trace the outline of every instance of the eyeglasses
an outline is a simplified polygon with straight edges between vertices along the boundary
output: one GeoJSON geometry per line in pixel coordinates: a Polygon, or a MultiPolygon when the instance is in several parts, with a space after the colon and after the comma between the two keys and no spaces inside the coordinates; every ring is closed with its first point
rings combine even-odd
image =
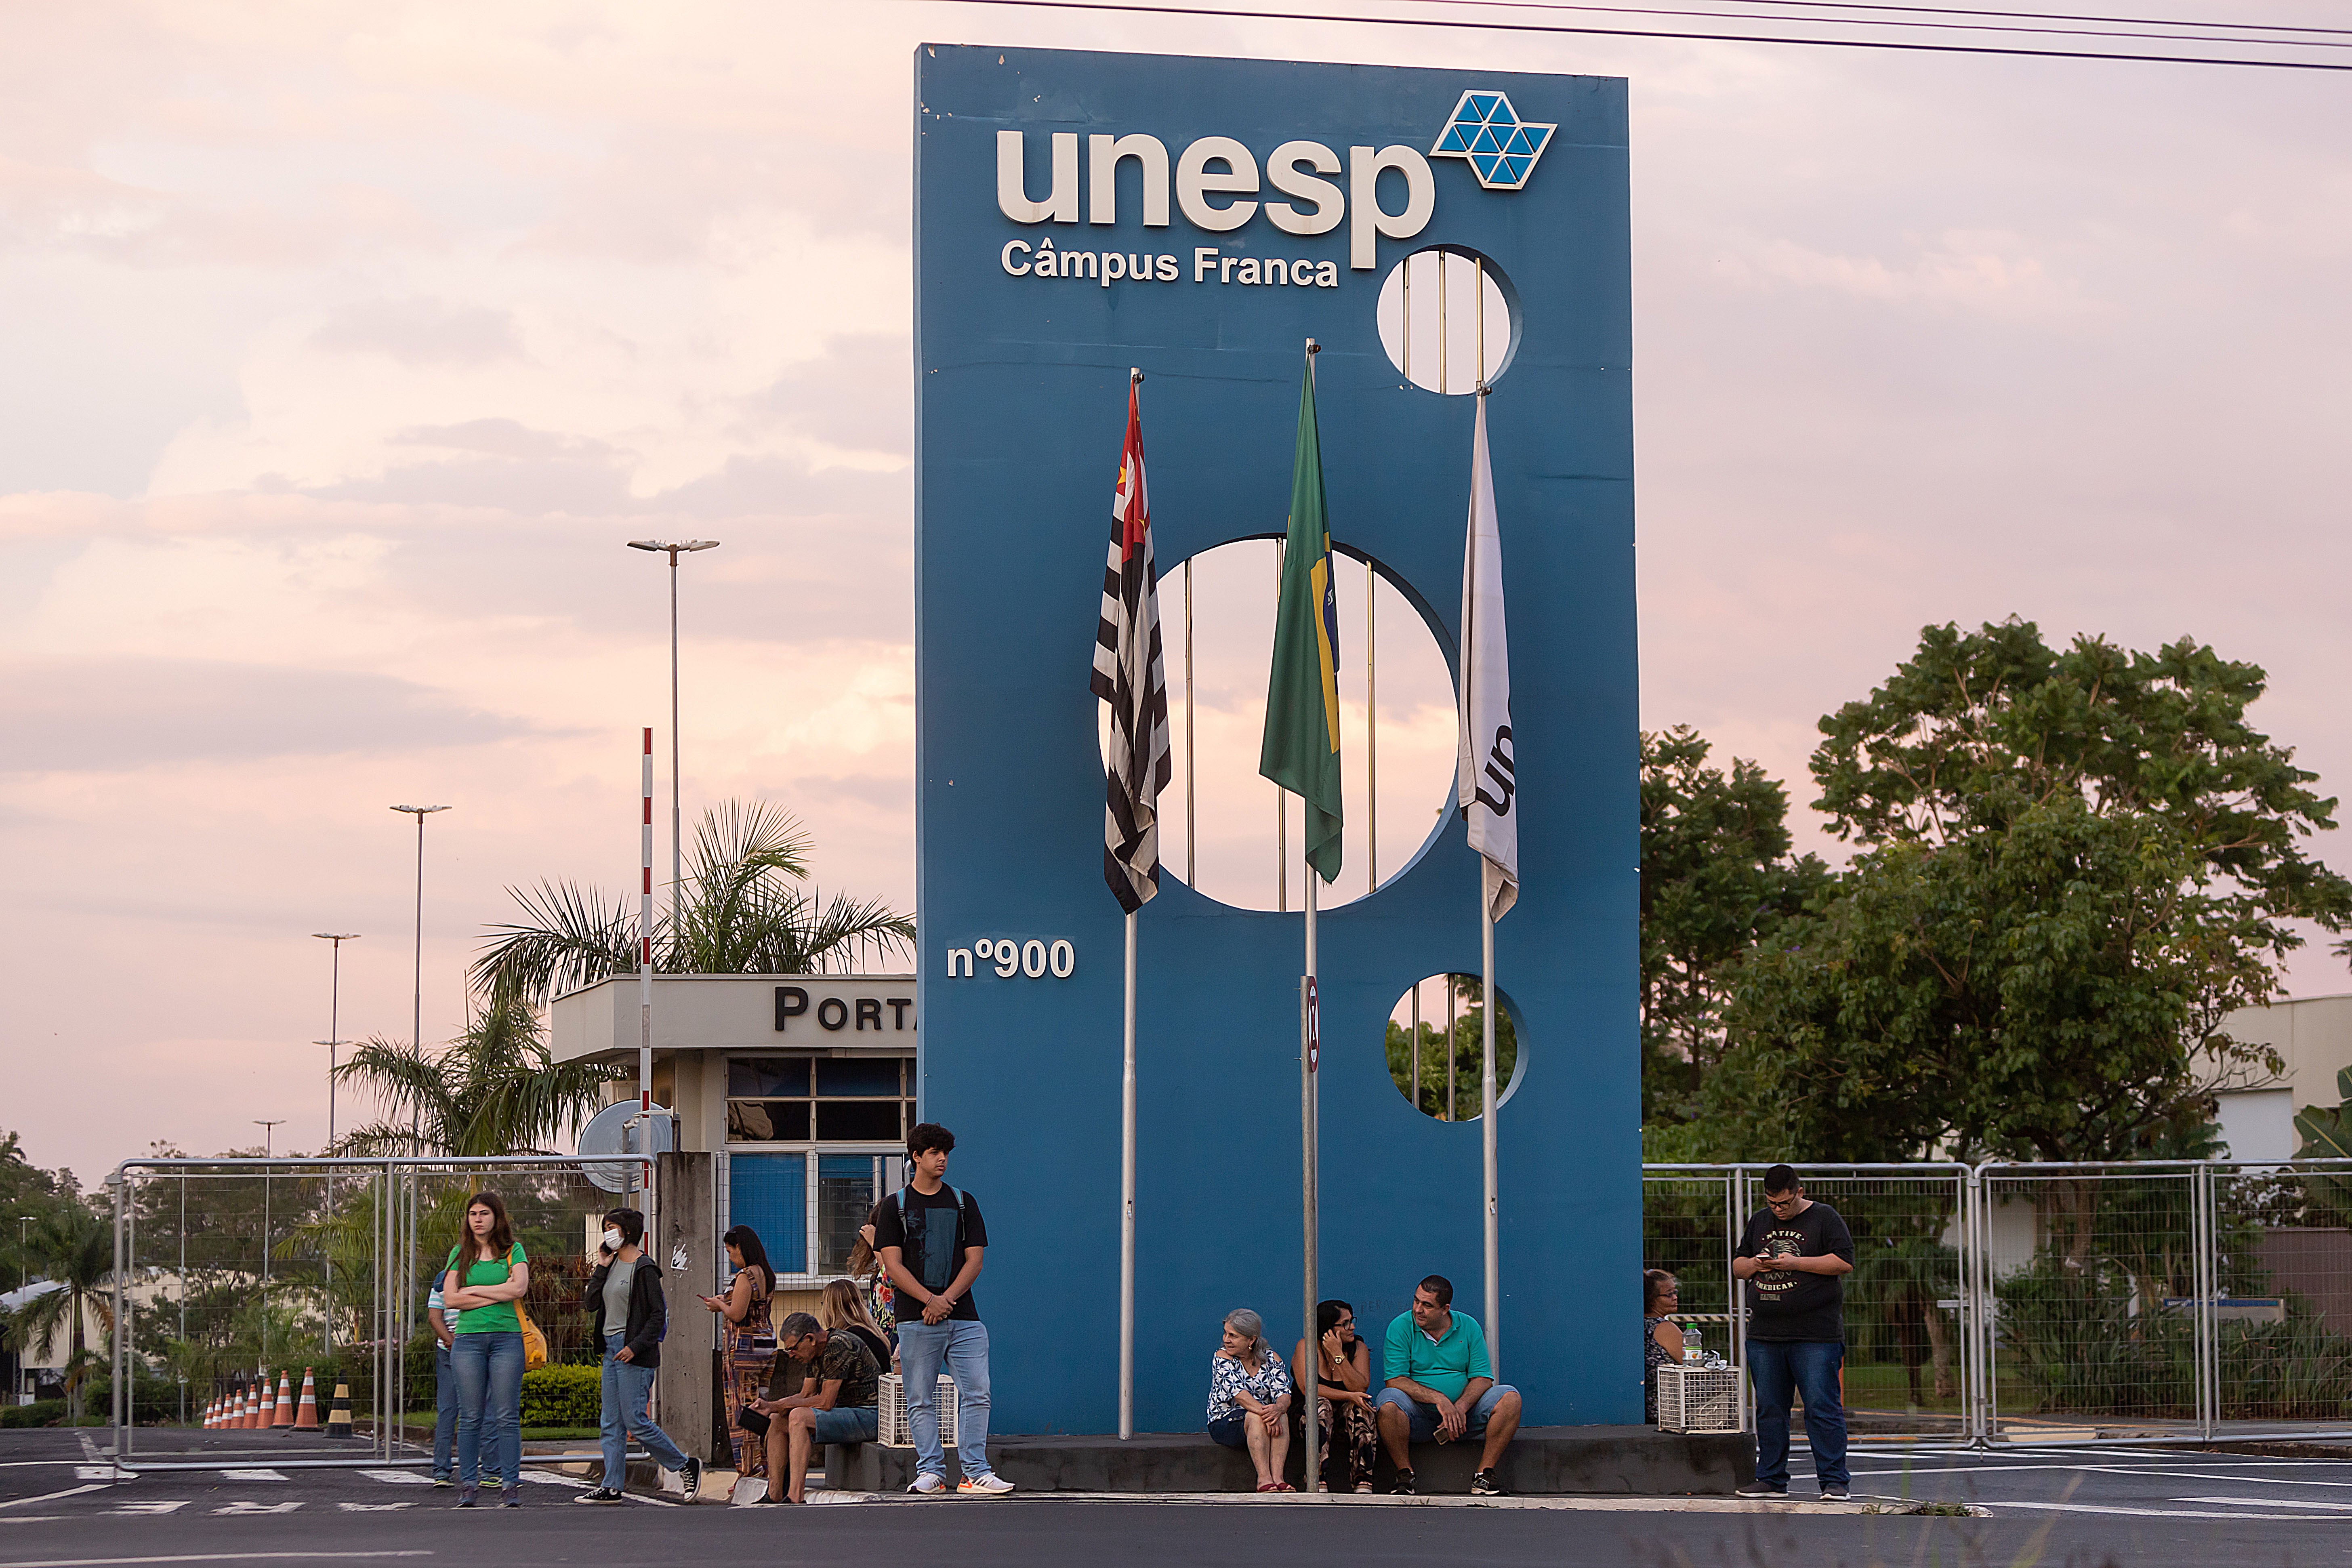
{"type": "Polygon", "coordinates": [[[1780,1196],[1766,1195],[1765,1200],[1766,1205],[1777,1213],[1794,1206],[1802,1201],[1801,1191],[1780,1196]]]}

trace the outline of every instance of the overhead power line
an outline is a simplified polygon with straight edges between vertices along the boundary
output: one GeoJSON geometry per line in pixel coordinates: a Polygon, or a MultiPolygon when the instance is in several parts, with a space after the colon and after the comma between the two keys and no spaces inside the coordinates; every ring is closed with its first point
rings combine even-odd
{"type": "Polygon", "coordinates": [[[1123,0],[950,0],[953,3],[1033,10],[1195,17],[1233,20],[1294,21],[1376,26],[1433,27],[1463,31],[1628,38],[1672,41],[1712,41],[1888,51],[1900,53],[2229,67],[2336,73],[2352,72],[2352,63],[2320,59],[2146,53],[2097,49],[2071,49],[1838,37],[1812,37],[1684,29],[1618,27],[1527,21],[1476,20],[1450,16],[1388,16],[1286,10],[1223,8],[1199,5],[1159,5],[1123,0]]]}
{"type": "MultiPolygon", "coordinates": [[[[1820,26],[1895,28],[2074,37],[2112,37],[2217,44],[2256,44],[2278,47],[2340,49],[2352,48],[2352,30],[2326,29],[2347,34],[2342,37],[2238,39],[2202,33],[2147,30],[2158,25],[2151,19],[2142,28],[2021,26],[2004,21],[1908,20],[1898,16],[1850,16],[1775,13],[1735,13],[1634,5],[1582,5],[1556,0],[1401,0],[1444,8],[1516,10],[1790,23],[1820,26]]],[[[1835,5],[1839,10],[1933,12],[1941,16],[1979,16],[1990,17],[2019,14],[1966,12],[1948,8],[1835,5]]],[[[2078,18],[2083,21],[2129,22],[2129,18],[2078,18]]],[[[2209,25],[2184,21],[2170,26],[2198,27],[2209,25]]],[[[1817,0],[1793,0],[1797,5],[1812,6],[1817,0]]],[[[1823,0],[1822,9],[1835,1],[1823,0]]],[[[1789,0],[1763,0],[1785,4],[1789,0]]]]}

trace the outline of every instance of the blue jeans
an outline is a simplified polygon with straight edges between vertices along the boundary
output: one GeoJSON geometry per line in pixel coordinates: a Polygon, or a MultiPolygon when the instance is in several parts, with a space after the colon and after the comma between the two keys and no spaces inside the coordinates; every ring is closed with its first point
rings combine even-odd
{"type": "Polygon", "coordinates": [[[936,1325],[925,1325],[919,1317],[898,1324],[899,1355],[911,1436],[918,1454],[918,1472],[945,1477],[944,1453],[939,1433],[936,1385],[942,1363],[956,1389],[959,1461],[963,1480],[977,1480],[992,1474],[986,1453],[991,1398],[987,1330],[981,1321],[950,1320],[936,1325]]]}
{"type": "Polygon", "coordinates": [[[1802,1395],[1807,1433],[1818,1479],[1823,1487],[1849,1485],[1846,1422],[1839,1385],[1844,1346],[1835,1342],[1763,1342],[1749,1338],[1746,1346],[1756,1403],[1759,1454],[1755,1478],[1759,1483],[1785,1490],[1789,1484],[1790,1410],[1792,1395],[1802,1395]]]}
{"type": "Polygon", "coordinates": [[[453,1368],[450,1350],[436,1342],[435,1354],[436,1394],[436,1419],[434,1447],[433,1474],[436,1480],[446,1480],[451,1477],[459,1406],[457,1382],[453,1368]]]}
{"type": "Polygon", "coordinates": [[[623,1346],[623,1333],[607,1334],[601,1382],[600,1435],[604,1466],[603,1486],[616,1491],[625,1489],[626,1436],[634,1435],[664,1468],[684,1470],[687,1458],[647,1415],[647,1400],[656,1374],[655,1369],[616,1360],[614,1353],[623,1346]]]}
{"type": "MultiPolygon", "coordinates": [[[[1376,1396],[1374,1409],[1392,1405],[1403,1411],[1409,1422],[1409,1441],[1412,1443],[1434,1442],[1440,1419],[1436,1406],[1414,1401],[1399,1390],[1385,1387],[1376,1396]]],[[[1482,1437],[1496,1406],[1506,1394],[1517,1392],[1510,1385],[1496,1384],[1478,1398],[1466,1416],[1464,1435],[1467,1438],[1482,1437]]]]}
{"type": "Polygon", "coordinates": [[[457,1479],[462,1489],[475,1489],[484,1470],[495,1473],[510,1491],[520,1486],[520,1390],[526,1357],[520,1331],[457,1332],[451,1358],[457,1384],[457,1479]]]}

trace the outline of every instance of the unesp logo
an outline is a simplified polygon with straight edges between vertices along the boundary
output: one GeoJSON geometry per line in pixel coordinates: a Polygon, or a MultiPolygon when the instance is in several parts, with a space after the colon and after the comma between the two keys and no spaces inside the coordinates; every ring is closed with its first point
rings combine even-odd
{"type": "Polygon", "coordinates": [[[1524,122],[1516,114],[1506,92],[1466,89],[1431,150],[1431,156],[1456,156],[1468,160],[1483,189],[1516,191],[1522,188],[1558,127],[1556,123],[1524,122]]]}

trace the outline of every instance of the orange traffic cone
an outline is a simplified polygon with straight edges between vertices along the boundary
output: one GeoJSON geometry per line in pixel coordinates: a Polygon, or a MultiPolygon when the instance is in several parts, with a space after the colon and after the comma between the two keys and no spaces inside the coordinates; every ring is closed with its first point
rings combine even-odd
{"type": "Polygon", "coordinates": [[[290,1383],[290,1373],[282,1368],[274,1407],[268,1423],[273,1428],[289,1426],[294,1424],[295,1415],[290,1383]]]}
{"type": "Polygon", "coordinates": [[[214,1424],[215,1406],[214,1402],[207,1401],[204,1410],[200,1426],[203,1430],[211,1430],[214,1424]]]}
{"type": "Polygon", "coordinates": [[[293,1425],[297,1430],[319,1430],[318,1406],[312,1369],[306,1366],[304,1379],[301,1385],[297,1414],[293,1425]]]}
{"type": "Polygon", "coordinates": [[[246,1402],[246,1415],[243,1424],[244,1429],[257,1429],[264,1424],[264,1396],[256,1385],[248,1384],[246,1402]]]}

